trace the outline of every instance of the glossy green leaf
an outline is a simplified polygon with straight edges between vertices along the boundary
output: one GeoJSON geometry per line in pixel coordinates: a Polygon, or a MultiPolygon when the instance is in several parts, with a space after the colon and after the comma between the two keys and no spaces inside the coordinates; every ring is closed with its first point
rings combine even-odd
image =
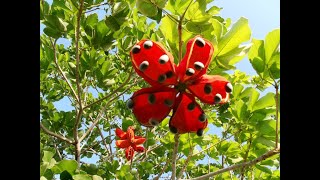
{"type": "Polygon", "coordinates": [[[210,15],[205,13],[206,5],[206,4],[205,0],[198,0],[196,1],[190,5],[190,6],[187,10],[186,15],[185,13],[185,18],[193,22],[199,23],[206,22],[210,19],[211,16],[210,15]]]}
{"type": "Polygon", "coordinates": [[[268,93],[257,101],[254,105],[252,109],[254,111],[260,109],[261,109],[275,105],[275,102],[274,93],[268,92],[270,93],[268,93]]]}
{"type": "Polygon", "coordinates": [[[270,174],[272,174],[272,172],[268,167],[264,165],[260,165],[256,164],[255,167],[263,172],[270,174]]]}
{"type": "Polygon", "coordinates": [[[43,30],[44,33],[49,36],[55,39],[57,39],[62,36],[62,33],[56,30],[49,27],[45,27],[43,30]]]}
{"type": "Polygon", "coordinates": [[[120,29],[120,26],[117,21],[116,18],[115,18],[112,16],[107,16],[105,20],[106,25],[111,29],[111,30],[116,31],[120,29]]]}
{"type": "Polygon", "coordinates": [[[139,11],[146,16],[150,16],[151,17],[157,15],[158,11],[158,10],[157,6],[156,6],[149,1],[145,0],[137,0],[136,2],[136,6],[139,11]]]}
{"type": "Polygon", "coordinates": [[[97,175],[93,175],[92,178],[92,180],[103,180],[103,178],[97,175]]]}
{"type": "Polygon", "coordinates": [[[237,98],[240,94],[244,88],[243,85],[239,84],[235,84],[233,87],[233,90],[232,95],[235,97],[233,98],[237,98]]]}
{"type": "Polygon", "coordinates": [[[269,65],[271,61],[272,63],[270,67],[269,70],[271,74],[271,77],[274,79],[279,79],[280,77],[280,53],[275,53],[277,54],[274,54],[269,62],[269,65]]]}
{"type": "Polygon", "coordinates": [[[251,111],[254,109],[254,106],[258,99],[260,95],[260,94],[256,89],[252,89],[251,92],[250,97],[249,95],[249,100],[247,104],[248,104],[248,110],[251,111]]]}
{"type": "Polygon", "coordinates": [[[88,15],[87,19],[86,17],[86,25],[92,26],[93,27],[97,22],[98,24],[98,16],[96,13],[93,14],[88,15]]]}
{"type": "Polygon", "coordinates": [[[167,9],[171,12],[176,15],[182,15],[185,11],[191,1],[192,0],[169,0],[165,7],[165,9],[167,9]]]}
{"type": "Polygon", "coordinates": [[[90,175],[84,174],[76,174],[78,175],[74,175],[72,176],[73,180],[92,180],[92,177],[90,175]]]}
{"type": "Polygon", "coordinates": [[[232,27],[221,39],[218,45],[219,49],[219,51],[218,56],[222,56],[228,53],[236,48],[242,43],[249,40],[251,35],[251,31],[249,26],[248,21],[246,18],[241,17],[232,27]]]}
{"type": "Polygon", "coordinates": [[[267,35],[265,39],[265,50],[266,64],[270,60],[273,54],[277,49],[279,47],[280,41],[280,29],[276,29],[267,34],[267,35]]]}
{"type": "Polygon", "coordinates": [[[254,69],[255,69],[257,73],[261,73],[263,72],[265,68],[265,64],[263,60],[264,59],[262,59],[258,56],[256,57],[255,57],[250,61],[254,69]]]}
{"type": "Polygon", "coordinates": [[[221,66],[226,69],[235,69],[235,67],[233,65],[242,60],[245,55],[246,55],[249,50],[251,46],[251,44],[247,44],[249,45],[243,45],[236,48],[223,55],[220,56],[220,55],[216,57],[217,61],[219,64],[221,66]]]}
{"type": "Polygon", "coordinates": [[[74,172],[77,168],[77,162],[74,160],[63,160],[61,161],[60,161],[53,167],[52,168],[53,171],[58,174],[61,173],[66,170],[67,171],[72,175],[74,174],[74,172]]]}
{"type": "Polygon", "coordinates": [[[51,163],[50,162],[54,155],[54,153],[50,151],[45,151],[43,152],[44,154],[42,158],[42,161],[45,162],[51,163]]]}
{"type": "Polygon", "coordinates": [[[255,57],[259,57],[264,61],[265,61],[265,57],[264,42],[263,40],[258,40],[254,38],[253,38],[251,42],[253,44],[248,53],[248,57],[250,61],[251,60],[255,58],[255,57]]]}
{"type": "Polygon", "coordinates": [[[257,130],[258,129],[260,134],[270,136],[275,136],[276,122],[275,120],[266,120],[259,122],[257,126],[257,130]]]}

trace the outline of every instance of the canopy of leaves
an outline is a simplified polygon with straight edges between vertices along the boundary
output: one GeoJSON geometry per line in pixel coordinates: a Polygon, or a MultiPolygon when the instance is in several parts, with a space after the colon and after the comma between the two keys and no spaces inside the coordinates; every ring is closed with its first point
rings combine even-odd
{"type": "MultiPolygon", "coordinates": [[[[262,41],[251,37],[251,29],[246,18],[241,17],[235,22],[231,22],[229,18],[218,16],[222,7],[207,6],[213,0],[115,0],[111,1],[93,0],[53,0],[51,4],[43,0],[40,3],[40,23],[45,26],[40,37],[40,117],[42,128],[40,135],[40,180],[59,178],[63,180],[69,179],[80,180],[123,179],[148,179],[156,177],[170,177],[172,173],[172,160],[174,136],[168,129],[169,116],[160,125],[153,128],[145,128],[140,125],[126,105],[126,101],[131,94],[137,90],[148,86],[132,69],[129,52],[133,45],[141,39],[149,39],[160,42],[174,55],[175,62],[179,63],[179,35],[181,37],[183,56],[187,40],[199,34],[211,41],[215,49],[214,56],[207,73],[225,76],[234,86],[230,102],[222,106],[202,105],[208,117],[209,125],[202,137],[192,134],[180,135],[176,169],[177,175],[182,171],[181,178],[198,177],[232,165],[250,161],[273,149],[276,145],[279,132],[277,124],[280,95],[278,91],[264,92],[269,87],[279,88],[280,78],[280,29],[271,30],[262,41]],[[125,159],[124,151],[115,147],[115,128],[125,129],[129,126],[135,126],[137,135],[146,136],[147,140],[144,146],[148,152],[135,154],[132,164],[125,159]],[[252,76],[235,69],[235,64],[247,57],[258,75],[252,76]],[[67,110],[57,108],[57,104],[62,101],[71,103],[67,110]],[[97,9],[106,11],[104,17],[98,16],[97,9]],[[71,46],[66,46],[56,41],[67,40],[71,46]],[[180,35],[178,29],[179,23],[182,30],[180,35]]],[[[279,155],[275,155],[255,165],[230,171],[217,175],[216,179],[239,179],[243,176],[258,179],[279,179],[279,155]]]]}

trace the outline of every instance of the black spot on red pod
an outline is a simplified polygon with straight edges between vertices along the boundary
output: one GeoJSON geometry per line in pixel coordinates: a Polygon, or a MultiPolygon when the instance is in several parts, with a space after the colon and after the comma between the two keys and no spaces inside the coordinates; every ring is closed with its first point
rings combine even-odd
{"type": "Polygon", "coordinates": [[[139,53],[140,51],[140,46],[139,45],[135,45],[132,49],[132,53],[135,54],[139,53]]]}
{"type": "Polygon", "coordinates": [[[203,69],[204,68],[204,64],[198,61],[197,60],[194,64],[195,69],[199,71],[203,69]]]}
{"type": "Polygon", "coordinates": [[[207,118],[205,114],[203,113],[201,114],[200,114],[199,118],[198,118],[200,122],[205,122],[205,121],[207,118]]]}
{"type": "Polygon", "coordinates": [[[148,68],[149,64],[149,62],[147,61],[143,61],[139,66],[140,71],[142,71],[142,72],[146,70],[148,68]]]}
{"type": "Polygon", "coordinates": [[[189,67],[186,71],[186,75],[188,76],[192,76],[195,72],[194,69],[190,68],[189,67]]]}
{"type": "Polygon", "coordinates": [[[174,127],[169,125],[169,128],[172,133],[176,134],[178,132],[177,128],[174,127]]]}
{"type": "Polygon", "coordinates": [[[126,104],[129,109],[132,109],[134,105],[133,100],[132,99],[128,99],[127,103],[126,104]]]}
{"type": "Polygon", "coordinates": [[[169,107],[171,107],[173,105],[173,101],[170,99],[165,99],[164,102],[165,105],[169,107]]]}
{"type": "Polygon", "coordinates": [[[161,56],[158,61],[159,61],[160,64],[164,64],[168,62],[169,61],[169,57],[165,54],[161,56]]]}
{"type": "Polygon", "coordinates": [[[190,111],[194,110],[194,109],[196,106],[197,105],[193,102],[192,102],[188,104],[187,109],[190,111]]]}
{"type": "Polygon", "coordinates": [[[158,77],[158,82],[161,83],[162,83],[167,79],[166,74],[163,74],[158,77]]]}
{"type": "Polygon", "coordinates": [[[149,49],[153,46],[153,42],[149,40],[145,41],[143,45],[145,49],[149,49]]]}
{"type": "Polygon", "coordinates": [[[204,131],[203,129],[199,129],[197,132],[198,137],[199,136],[202,136],[204,131]]]}
{"type": "Polygon", "coordinates": [[[205,43],[204,39],[203,39],[199,37],[197,37],[195,42],[197,46],[202,47],[206,46],[205,45],[205,43]]]}
{"type": "Polygon", "coordinates": [[[228,82],[225,87],[226,91],[226,92],[231,93],[233,89],[233,87],[231,83],[229,82],[228,82]]]}
{"type": "Polygon", "coordinates": [[[221,102],[222,98],[222,96],[218,93],[217,93],[214,98],[214,103],[217,104],[221,102]]]}
{"type": "Polygon", "coordinates": [[[212,88],[211,84],[207,83],[209,84],[205,84],[204,88],[204,92],[207,94],[210,94],[212,92],[212,88]]]}
{"type": "Polygon", "coordinates": [[[166,76],[167,78],[171,78],[173,76],[173,72],[172,71],[168,71],[167,73],[166,71],[166,76]]]}
{"type": "Polygon", "coordinates": [[[157,119],[151,118],[150,117],[149,122],[152,126],[157,126],[159,123],[159,121],[155,120],[157,119]]]}
{"type": "Polygon", "coordinates": [[[150,104],[154,104],[156,100],[156,98],[154,94],[149,94],[148,99],[148,101],[150,104]]]}

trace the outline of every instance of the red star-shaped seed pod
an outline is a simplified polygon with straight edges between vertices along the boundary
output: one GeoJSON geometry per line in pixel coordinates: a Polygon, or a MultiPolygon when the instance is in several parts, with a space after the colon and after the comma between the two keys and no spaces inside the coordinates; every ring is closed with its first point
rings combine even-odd
{"type": "Polygon", "coordinates": [[[144,147],[140,144],[142,144],[147,140],[143,137],[134,135],[134,131],[133,127],[129,126],[127,129],[127,132],[125,132],[118,128],[116,128],[116,137],[117,135],[120,139],[121,140],[116,140],[116,146],[120,148],[125,148],[125,155],[128,161],[133,159],[134,155],[134,151],[140,152],[144,152],[144,147]]]}
{"type": "Polygon", "coordinates": [[[199,104],[195,100],[195,96],[204,103],[211,104],[222,104],[227,102],[229,98],[229,94],[233,89],[231,83],[224,77],[217,75],[206,75],[206,72],[212,58],[214,49],[211,43],[199,35],[188,41],[186,54],[179,65],[174,65],[173,57],[161,44],[148,40],[142,40],[134,45],[130,53],[132,63],[135,70],[142,78],[152,86],[136,91],[131,98],[127,101],[127,105],[132,111],[140,124],[147,127],[154,126],[162,122],[165,117],[167,117],[172,108],[174,110],[169,123],[169,128],[171,132],[181,134],[189,132],[197,133],[200,137],[208,124],[206,116],[199,104]]]}

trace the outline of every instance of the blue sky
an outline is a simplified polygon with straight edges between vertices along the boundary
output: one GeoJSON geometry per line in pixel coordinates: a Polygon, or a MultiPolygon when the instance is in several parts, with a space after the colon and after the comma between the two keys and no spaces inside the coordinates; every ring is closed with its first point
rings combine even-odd
{"type": "MultiPolygon", "coordinates": [[[[232,22],[236,22],[240,17],[246,17],[249,21],[249,25],[251,29],[252,33],[252,37],[258,39],[264,39],[268,32],[269,32],[276,28],[280,28],[280,0],[215,0],[212,4],[219,7],[223,7],[220,13],[221,17],[226,18],[231,18],[232,22]]],[[[236,65],[237,69],[245,72],[250,75],[254,75],[256,74],[252,67],[247,58],[245,58],[236,65]]],[[[54,103],[57,109],[67,111],[74,109],[71,106],[70,102],[67,98],[63,98],[61,101],[54,103]]],[[[92,163],[96,162],[97,158],[93,156],[93,158],[89,159],[82,159],[83,161],[92,163]]],[[[211,126],[208,128],[216,130],[213,132],[220,134],[220,130],[211,126]]],[[[62,39],[57,42],[67,45],[70,43],[62,39]]],[[[99,10],[98,13],[99,17],[103,18],[103,11],[99,10]]],[[[43,27],[42,24],[40,28],[40,33],[42,33],[43,27]]],[[[267,91],[273,90],[270,87],[267,91]]],[[[51,0],[47,2],[51,4],[51,0]]],[[[266,93],[265,92],[260,94],[262,95],[266,93]]]]}

